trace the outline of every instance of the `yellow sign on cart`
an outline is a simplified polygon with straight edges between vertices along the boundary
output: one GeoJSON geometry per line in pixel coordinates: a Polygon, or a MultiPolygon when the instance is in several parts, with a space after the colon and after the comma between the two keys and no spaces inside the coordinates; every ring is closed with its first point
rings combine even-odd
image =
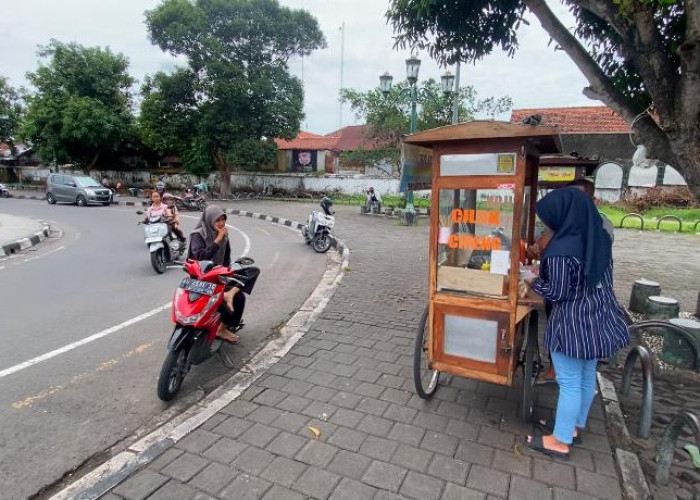
{"type": "Polygon", "coordinates": [[[538,180],[542,182],[567,182],[575,180],[576,172],[576,167],[571,167],[558,166],[556,167],[540,167],[538,176],[538,180]]]}

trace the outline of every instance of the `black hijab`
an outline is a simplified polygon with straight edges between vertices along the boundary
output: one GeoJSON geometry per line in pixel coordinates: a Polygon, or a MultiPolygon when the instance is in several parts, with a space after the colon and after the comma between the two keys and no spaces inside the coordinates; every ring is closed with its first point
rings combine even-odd
{"type": "Polygon", "coordinates": [[[580,190],[573,187],[555,189],[549,193],[536,204],[536,212],[542,222],[553,231],[554,235],[544,252],[543,257],[564,256],[574,257],[584,261],[584,271],[588,285],[593,288],[600,282],[612,259],[612,242],[610,237],[604,229],[601,217],[593,201],[580,190]]]}

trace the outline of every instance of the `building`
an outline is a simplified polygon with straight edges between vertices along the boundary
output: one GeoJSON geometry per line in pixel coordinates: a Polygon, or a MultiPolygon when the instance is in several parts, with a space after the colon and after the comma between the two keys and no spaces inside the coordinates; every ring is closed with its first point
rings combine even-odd
{"type": "Polygon", "coordinates": [[[560,129],[563,153],[582,160],[588,164],[598,164],[591,172],[595,177],[596,196],[607,201],[619,201],[625,193],[642,194],[651,187],[658,186],[673,188],[686,185],[684,179],[673,167],[660,162],[650,161],[648,165],[635,164],[633,159],[637,150],[629,125],[611,109],[605,106],[590,106],[584,107],[514,109],[511,115],[511,123],[521,123],[525,118],[539,115],[541,125],[556,126],[560,129]]]}

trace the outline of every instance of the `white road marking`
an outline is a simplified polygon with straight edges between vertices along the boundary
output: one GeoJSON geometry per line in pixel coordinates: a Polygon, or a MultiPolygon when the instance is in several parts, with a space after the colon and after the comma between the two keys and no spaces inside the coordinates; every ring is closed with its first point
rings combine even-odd
{"type": "Polygon", "coordinates": [[[271,262],[270,263],[267,267],[269,269],[273,267],[275,265],[279,258],[280,254],[278,251],[276,251],[271,262]]]}
{"type": "Polygon", "coordinates": [[[37,260],[41,258],[59,251],[66,248],[66,246],[64,245],[59,247],[43,253],[39,255],[29,258],[26,259],[17,263],[18,264],[24,263],[37,260]]]}
{"type": "Polygon", "coordinates": [[[256,229],[263,233],[264,234],[269,236],[270,234],[269,232],[262,228],[256,226],[256,229]]]}
{"type": "Polygon", "coordinates": [[[67,345],[44,354],[29,360],[0,371],[0,379],[25,369],[34,365],[50,359],[96,340],[100,339],[157,314],[171,307],[171,303],[169,300],[167,303],[140,315],[126,321],[85,338],[67,345]]]}

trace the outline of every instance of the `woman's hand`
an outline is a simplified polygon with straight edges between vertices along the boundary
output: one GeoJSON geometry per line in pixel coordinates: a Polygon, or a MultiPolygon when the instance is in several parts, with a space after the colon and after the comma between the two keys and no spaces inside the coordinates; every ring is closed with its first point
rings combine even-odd
{"type": "Polygon", "coordinates": [[[228,235],[228,231],[225,225],[225,224],[220,227],[217,227],[217,235],[215,238],[214,242],[218,244],[222,242],[227,236],[228,235]]]}

